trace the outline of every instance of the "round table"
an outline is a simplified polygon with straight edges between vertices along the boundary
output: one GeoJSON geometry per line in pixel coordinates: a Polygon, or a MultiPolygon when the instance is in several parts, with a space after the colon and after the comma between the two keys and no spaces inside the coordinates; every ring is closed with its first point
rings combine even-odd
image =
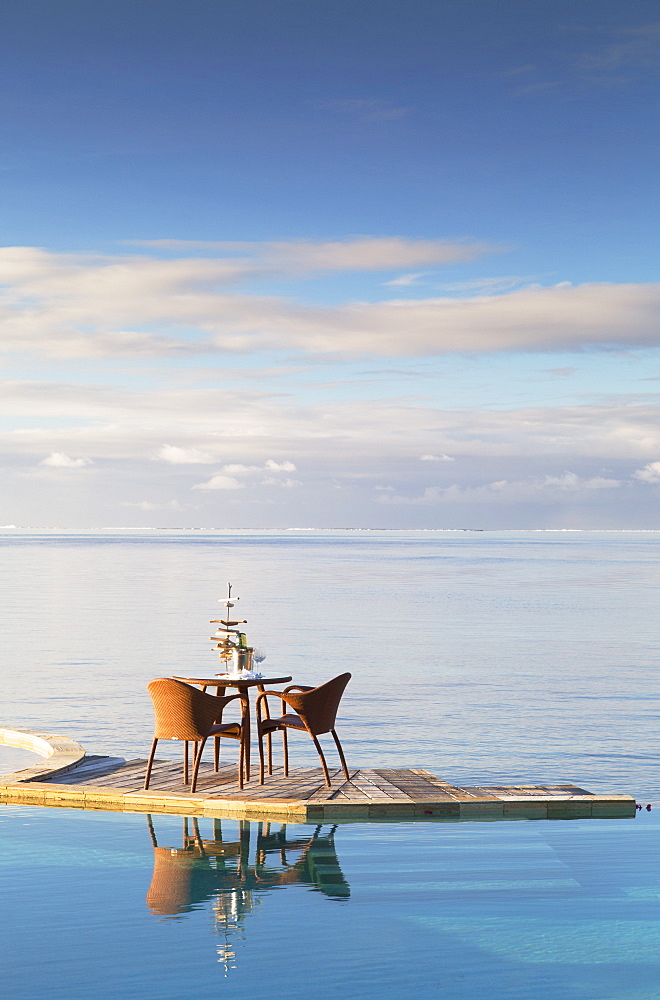
{"type": "Polygon", "coordinates": [[[249,692],[250,687],[257,687],[260,693],[264,691],[264,685],[286,683],[292,680],[292,675],[280,676],[265,676],[246,678],[229,674],[198,674],[189,675],[172,675],[173,679],[193,685],[199,685],[204,691],[208,687],[215,687],[217,695],[222,695],[227,687],[237,688],[246,706],[245,717],[245,739],[244,750],[245,754],[246,776],[249,781],[250,774],[250,738],[251,732],[249,692]]]}

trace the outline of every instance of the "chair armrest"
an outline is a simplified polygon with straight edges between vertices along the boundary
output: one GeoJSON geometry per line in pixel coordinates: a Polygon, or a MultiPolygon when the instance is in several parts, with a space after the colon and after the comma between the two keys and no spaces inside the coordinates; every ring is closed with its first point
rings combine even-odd
{"type": "Polygon", "coordinates": [[[209,697],[217,698],[217,700],[222,702],[223,707],[233,700],[240,699],[245,702],[245,692],[241,692],[233,695],[225,696],[226,695],[219,696],[215,696],[209,695],[209,697]]]}
{"type": "Polygon", "coordinates": [[[314,690],[313,686],[295,685],[290,685],[285,688],[283,692],[285,694],[294,691],[304,692],[314,690]]]}
{"type": "Polygon", "coordinates": [[[283,692],[278,691],[274,691],[264,690],[258,694],[257,699],[256,697],[255,705],[259,703],[263,699],[272,696],[280,698],[282,697],[283,692]]]}
{"type": "Polygon", "coordinates": [[[267,698],[271,696],[279,698],[282,703],[282,714],[284,714],[284,693],[277,691],[263,691],[258,694],[255,703],[255,708],[257,723],[260,724],[261,720],[262,699],[266,708],[266,715],[268,718],[268,711],[267,698]]]}
{"type": "Polygon", "coordinates": [[[216,699],[221,702],[219,714],[216,720],[216,723],[222,720],[222,715],[227,704],[233,700],[240,699],[242,703],[241,714],[242,722],[244,719],[247,711],[249,711],[245,692],[240,692],[236,694],[227,696],[208,695],[208,697],[216,699]]]}

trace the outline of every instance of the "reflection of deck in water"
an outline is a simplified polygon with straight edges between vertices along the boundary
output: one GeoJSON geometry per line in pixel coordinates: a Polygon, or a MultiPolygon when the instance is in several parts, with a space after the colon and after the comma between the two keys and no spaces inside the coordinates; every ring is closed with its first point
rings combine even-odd
{"type": "Polygon", "coordinates": [[[287,779],[278,767],[262,786],[254,774],[242,791],[237,787],[235,763],[222,765],[216,774],[211,763],[202,762],[197,792],[193,795],[183,783],[180,761],[156,761],[149,790],[143,791],[146,760],[124,761],[118,758],[88,756],[67,772],[20,781],[19,774],[0,781],[0,801],[127,811],[156,812],[244,818],[272,818],[303,822],[390,818],[437,818],[455,819],[626,817],[635,814],[635,800],[628,795],[595,795],[573,785],[455,786],[422,768],[375,768],[350,771],[350,781],[345,781],[341,769],[331,772],[332,788],[325,786],[321,768],[292,768],[287,779]]]}

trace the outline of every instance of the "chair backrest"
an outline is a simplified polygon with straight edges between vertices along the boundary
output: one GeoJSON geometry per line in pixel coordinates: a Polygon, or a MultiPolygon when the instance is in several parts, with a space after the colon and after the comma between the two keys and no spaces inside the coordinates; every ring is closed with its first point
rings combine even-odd
{"type": "Polygon", "coordinates": [[[344,673],[309,691],[303,692],[292,692],[286,695],[287,704],[297,713],[315,736],[334,730],[336,716],[341,699],[346,686],[352,675],[348,673],[344,673]]]}
{"type": "Polygon", "coordinates": [[[191,741],[199,741],[207,738],[214,723],[220,723],[224,706],[233,696],[226,698],[209,695],[186,683],[169,678],[157,678],[149,683],[148,690],[153,702],[155,714],[155,738],[191,741]]]}

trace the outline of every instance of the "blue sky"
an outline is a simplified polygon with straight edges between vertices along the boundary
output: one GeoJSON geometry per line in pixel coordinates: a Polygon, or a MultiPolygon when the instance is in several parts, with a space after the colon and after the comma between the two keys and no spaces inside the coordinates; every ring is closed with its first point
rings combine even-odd
{"type": "Polygon", "coordinates": [[[166,527],[659,527],[660,465],[657,195],[660,16],[656,3],[441,0],[271,0],[260,2],[24,0],[3,13],[0,293],[0,460],[3,476],[0,524],[75,527],[147,525],[166,527]]]}

